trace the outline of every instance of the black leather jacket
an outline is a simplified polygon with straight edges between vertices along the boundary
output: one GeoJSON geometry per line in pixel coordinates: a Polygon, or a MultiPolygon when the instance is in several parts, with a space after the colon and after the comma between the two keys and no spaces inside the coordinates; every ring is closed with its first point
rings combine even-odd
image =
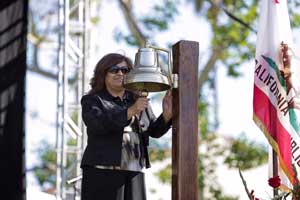
{"type": "MultiPolygon", "coordinates": [[[[130,120],[127,120],[127,108],[134,104],[135,100],[134,96],[131,92],[125,91],[123,101],[118,97],[114,97],[106,90],[102,90],[95,95],[84,95],[81,100],[82,108],[82,114],[83,120],[87,128],[88,139],[86,148],[82,158],[81,167],[88,166],[102,165],[107,166],[120,166],[121,160],[121,155],[123,132],[124,127],[129,124],[130,120]]],[[[170,127],[171,121],[168,123],[165,122],[161,114],[157,119],[153,113],[150,106],[142,113],[140,123],[133,127],[135,131],[139,132],[142,146],[143,155],[146,161],[146,167],[150,167],[150,166],[147,148],[148,144],[149,136],[156,138],[160,137],[166,133],[170,127]]]]}

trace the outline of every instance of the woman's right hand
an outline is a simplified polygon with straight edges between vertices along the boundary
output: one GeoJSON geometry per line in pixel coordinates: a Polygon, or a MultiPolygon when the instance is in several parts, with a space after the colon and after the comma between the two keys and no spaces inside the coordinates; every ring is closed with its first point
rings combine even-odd
{"type": "Polygon", "coordinates": [[[148,99],[145,97],[141,97],[136,100],[136,101],[132,106],[128,108],[128,112],[127,113],[128,119],[129,119],[136,114],[138,114],[146,109],[148,106],[149,99],[148,99]]]}

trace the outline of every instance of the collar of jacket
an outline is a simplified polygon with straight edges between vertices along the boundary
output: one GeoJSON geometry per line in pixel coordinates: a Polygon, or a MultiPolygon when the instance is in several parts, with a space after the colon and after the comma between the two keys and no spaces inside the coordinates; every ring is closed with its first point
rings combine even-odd
{"type": "MultiPolygon", "coordinates": [[[[101,90],[98,93],[98,95],[105,99],[109,100],[110,101],[122,100],[118,96],[116,97],[111,94],[105,89],[101,90]]],[[[123,101],[126,102],[130,101],[133,97],[133,93],[132,93],[129,91],[125,90],[123,97],[123,101]]]]}

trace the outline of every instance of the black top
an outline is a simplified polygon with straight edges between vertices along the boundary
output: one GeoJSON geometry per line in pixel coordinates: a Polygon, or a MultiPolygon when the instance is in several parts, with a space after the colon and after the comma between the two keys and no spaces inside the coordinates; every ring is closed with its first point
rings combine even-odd
{"type": "MultiPolygon", "coordinates": [[[[127,109],[136,102],[132,92],[125,91],[123,101],[118,97],[114,97],[106,90],[102,90],[95,95],[84,95],[81,100],[82,108],[82,117],[84,122],[87,127],[87,131],[88,139],[86,148],[82,158],[81,167],[88,166],[102,165],[105,166],[121,166],[121,156],[123,133],[123,129],[129,124],[131,120],[127,120],[127,109]]],[[[141,118],[137,124],[136,123],[135,131],[139,133],[142,141],[141,143],[144,156],[146,160],[146,167],[150,167],[150,166],[147,148],[148,144],[149,136],[156,138],[160,137],[166,133],[171,126],[171,119],[169,123],[165,123],[162,114],[156,119],[150,106],[141,114],[141,118]]]]}

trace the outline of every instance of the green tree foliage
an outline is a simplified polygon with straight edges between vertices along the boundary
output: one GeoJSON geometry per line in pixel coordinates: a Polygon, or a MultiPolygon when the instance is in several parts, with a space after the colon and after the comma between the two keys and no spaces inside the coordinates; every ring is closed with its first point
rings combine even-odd
{"type": "Polygon", "coordinates": [[[267,162],[267,157],[266,153],[267,151],[267,147],[263,146],[262,144],[258,144],[252,141],[250,141],[243,135],[241,135],[238,139],[231,141],[230,153],[229,155],[225,157],[225,159],[224,163],[225,163],[231,168],[237,168],[243,170],[251,169],[252,168],[260,165],[267,162]]]}
{"type": "Polygon", "coordinates": [[[158,4],[154,4],[151,10],[145,13],[146,14],[137,18],[134,17],[133,6],[134,2],[130,1],[125,1],[119,0],[120,5],[122,9],[130,31],[128,34],[128,32],[117,28],[114,36],[117,41],[125,41],[128,45],[135,46],[143,46],[147,38],[148,39],[153,38],[153,36],[169,29],[170,24],[173,22],[175,17],[178,13],[176,3],[178,3],[178,0],[173,1],[169,0],[165,0],[158,4]]]}
{"type": "MultiPolygon", "coordinates": [[[[54,187],[56,182],[56,151],[54,146],[50,145],[48,141],[44,140],[37,149],[37,153],[39,158],[40,158],[40,162],[36,165],[34,166],[33,171],[34,174],[37,179],[39,184],[44,190],[49,189],[54,187]]],[[[66,166],[72,170],[74,171],[69,174],[71,177],[75,175],[75,170],[77,170],[73,167],[69,167],[74,164],[75,159],[76,160],[76,154],[72,154],[68,156],[67,160],[67,164],[66,166]]],[[[67,143],[69,145],[76,147],[76,140],[72,139],[69,139],[67,143]]]]}
{"type": "Polygon", "coordinates": [[[150,160],[157,161],[161,161],[165,159],[166,158],[171,156],[171,152],[170,149],[162,148],[153,148],[149,149],[149,154],[150,160]]]}
{"type": "Polygon", "coordinates": [[[45,189],[54,185],[55,185],[55,181],[56,179],[55,175],[56,165],[55,167],[56,159],[56,152],[54,151],[54,147],[50,145],[47,141],[43,141],[37,150],[38,156],[41,160],[41,162],[33,168],[33,171],[41,187],[45,189]]]}
{"type": "Polygon", "coordinates": [[[169,163],[164,169],[159,171],[154,174],[159,177],[159,178],[162,183],[166,183],[170,184],[171,183],[172,171],[172,167],[169,163]]]}

